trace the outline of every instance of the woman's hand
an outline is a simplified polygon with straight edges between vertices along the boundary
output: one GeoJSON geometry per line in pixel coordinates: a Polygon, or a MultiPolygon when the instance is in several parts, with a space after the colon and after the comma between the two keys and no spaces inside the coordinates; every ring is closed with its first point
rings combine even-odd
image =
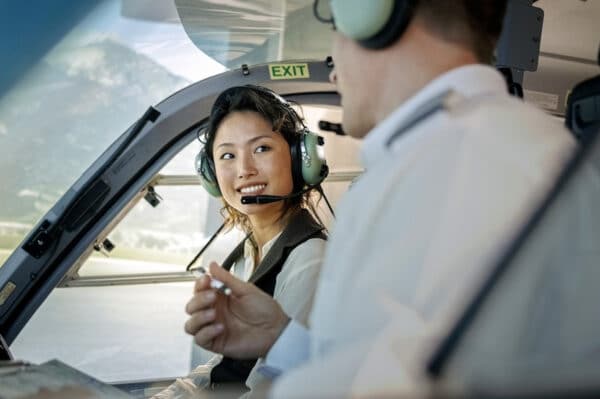
{"type": "Polygon", "coordinates": [[[225,283],[231,290],[231,295],[226,295],[210,287],[211,276],[205,275],[196,280],[193,298],[186,304],[186,312],[191,316],[185,324],[185,330],[188,334],[193,335],[196,343],[205,349],[231,357],[241,359],[262,357],[266,355],[289,321],[288,317],[277,302],[254,285],[240,280],[214,262],[208,267],[212,277],[225,283]]]}

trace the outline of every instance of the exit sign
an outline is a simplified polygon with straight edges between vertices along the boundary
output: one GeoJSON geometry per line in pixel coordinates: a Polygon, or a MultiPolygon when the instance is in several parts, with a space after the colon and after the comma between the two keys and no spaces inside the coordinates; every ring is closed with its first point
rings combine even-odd
{"type": "Polygon", "coordinates": [[[271,80],[290,79],[297,79],[308,78],[310,77],[308,65],[307,63],[292,63],[288,64],[269,64],[269,72],[271,80]]]}

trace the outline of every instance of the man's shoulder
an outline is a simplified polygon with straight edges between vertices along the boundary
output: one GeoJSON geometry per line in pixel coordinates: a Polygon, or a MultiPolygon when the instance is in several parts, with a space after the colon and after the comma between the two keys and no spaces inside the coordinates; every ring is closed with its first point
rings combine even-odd
{"type": "Polygon", "coordinates": [[[487,137],[500,139],[512,136],[521,140],[543,141],[548,144],[554,142],[558,144],[570,147],[574,144],[574,138],[564,126],[562,120],[549,114],[533,105],[511,96],[502,96],[477,102],[468,112],[457,113],[455,118],[450,118],[469,134],[483,135],[487,137]]]}

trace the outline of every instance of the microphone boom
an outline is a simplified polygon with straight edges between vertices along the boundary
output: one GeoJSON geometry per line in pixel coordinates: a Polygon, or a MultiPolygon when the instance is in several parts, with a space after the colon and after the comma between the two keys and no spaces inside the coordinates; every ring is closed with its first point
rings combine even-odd
{"type": "Polygon", "coordinates": [[[298,192],[283,196],[269,195],[245,196],[241,196],[241,204],[265,204],[275,202],[300,196],[317,187],[314,185],[306,188],[298,192]]]}
{"type": "Polygon", "coordinates": [[[243,196],[241,199],[241,203],[244,204],[265,204],[287,199],[289,197],[287,196],[262,195],[257,195],[259,196],[243,196]]]}

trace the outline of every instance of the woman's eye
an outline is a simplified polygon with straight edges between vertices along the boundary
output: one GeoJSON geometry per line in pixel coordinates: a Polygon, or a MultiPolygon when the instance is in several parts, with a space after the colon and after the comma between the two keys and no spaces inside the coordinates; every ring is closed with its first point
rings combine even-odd
{"type": "Polygon", "coordinates": [[[256,148],[255,152],[257,152],[257,153],[269,151],[272,148],[267,145],[261,145],[256,148]]]}
{"type": "Polygon", "coordinates": [[[234,158],[233,154],[229,153],[224,153],[218,158],[221,159],[225,160],[229,159],[233,159],[234,158]]]}

